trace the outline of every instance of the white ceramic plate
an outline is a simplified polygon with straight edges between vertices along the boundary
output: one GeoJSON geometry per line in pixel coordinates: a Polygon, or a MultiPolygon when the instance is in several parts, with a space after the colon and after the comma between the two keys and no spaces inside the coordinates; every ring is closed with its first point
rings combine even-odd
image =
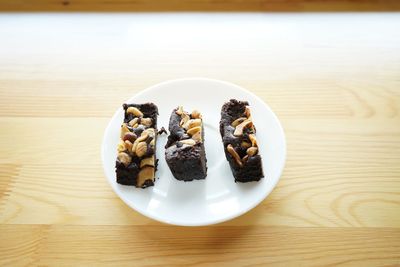
{"type": "Polygon", "coordinates": [[[178,181],[172,175],[165,161],[164,154],[164,148],[166,141],[166,135],[159,136],[157,143],[157,155],[159,162],[155,186],[144,189],[121,185],[116,183],[115,170],[116,149],[119,138],[120,126],[123,119],[123,109],[119,108],[112,118],[105,131],[102,147],[102,160],[107,179],[118,196],[130,207],[144,215],[159,221],[175,225],[192,226],[207,225],[222,222],[233,218],[245,213],[253,208],[266,198],[278,182],[284,166],[286,155],[286,144],[283,130],[278,119],[269,107],[258,97],[246,90],[236,85],[222,81],[200,78],[190,78],[164,82],[151,87],[139,93],[125,103],[138,103],[153,102],[159,107],[158,128],[162,126],[168,129],[169,117],[173,109],[179,105],[183,105],[184,109],[189,111],[196,109],[202,112],[205,132],[205,142],[208,170],[206,179],[188,182],[178,181]],[[257,129],[257,136],[265,177],[258,182],[242,183],[235,183],[230,169],[225,157],[221,138],[219,131],[220,110],[223,103],[233,98],[249,102],[254,123],[257,129]]]}

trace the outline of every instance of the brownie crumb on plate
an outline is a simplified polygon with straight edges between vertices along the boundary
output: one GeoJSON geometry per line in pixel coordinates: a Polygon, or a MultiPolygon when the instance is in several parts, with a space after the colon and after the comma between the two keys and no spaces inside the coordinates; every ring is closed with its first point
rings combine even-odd
{"type": "Polygon", "coordinates": [[[161,127],[161,128],[158,132],[157,134],[160,135],[164,134],[168,134],[165,128],[163,127],[161,127]]]}

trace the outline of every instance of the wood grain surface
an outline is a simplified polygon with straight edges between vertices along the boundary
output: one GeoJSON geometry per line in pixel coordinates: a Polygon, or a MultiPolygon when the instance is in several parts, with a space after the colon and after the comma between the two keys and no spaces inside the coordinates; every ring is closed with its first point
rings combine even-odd
{"type": "Polygon", "coordinates": [[[396,13],[342,14],[229,14],[150,14],[3,14],[0,20],[0,265],[11,266],[244,266],[400,266],[400,52],[400,15],[396,13]],[[286,133],[288,148],[287,164],[280,182],[268,198],[253,210],[238,218],[215,226],[186,228],[165,225],[147,218],[128,208],[113,192],[103,174],[100,157],[100,148],[103,132],[110,118],[121,103],[144,88],[168,79],[195,76],[215,78],[233,82],[249,89],[268,103],[281,120],[286,133]]]}
{"type": "Polygon", "coordinates": [[[150,11],[154,12],[179,11],[237,11],[241,12],[246,11],[254,12],[255,11],[289,12],[342,11],[400,11],[400,2],[397,0],[182,0],[121,0],[117,1],[101,0],[20,0],[0,0],[0,11],[55,11],[59,12],[80,11],[90,12],[95,11],[107,12],[118,11],[127,12],[150,11]]]}

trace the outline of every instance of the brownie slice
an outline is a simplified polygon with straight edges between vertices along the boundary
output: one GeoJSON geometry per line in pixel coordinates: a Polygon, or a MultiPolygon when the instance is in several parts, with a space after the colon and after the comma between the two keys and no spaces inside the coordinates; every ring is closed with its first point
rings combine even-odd
{"type": "Polygon", "coordinates": [[[221,110],[220,133],[222,137],[226,158],[228,161],[236,182],[243,182],[258,181],[264,177],[261,157],[258,152],[258,147],[256,137],[256,130],[253,124],[247,101],[240,101],[233,99],[223,105],[221,110]]]}
{"type": "Polygon", "coordinates": [[[118,154],[116,162],[116,179],[119,184],[128,185],[132,185],[141,188],[145,188],[154,185],[155,175],[157,164],[155,149],[156,145],[157,129],[157,123],[158,109],[156,105],[152,103],[146,103],[144,104],[123,104],[124,114],[124,120],[121,126],[120,142],[118,145],[118,154]]]}
{"type": "Polygon", "coordinates": [[[182,107],[173,110],[170,117],[169,128],[170,134],[167,141],[165,155],[166,161],[172,173],[177,180],[190,181],[194,180],[205,179],[207,174],[206,159],[204,144],[204,129],[201,115],[198,111],[194,111],[190,114],[184,111],[182,107]]]}

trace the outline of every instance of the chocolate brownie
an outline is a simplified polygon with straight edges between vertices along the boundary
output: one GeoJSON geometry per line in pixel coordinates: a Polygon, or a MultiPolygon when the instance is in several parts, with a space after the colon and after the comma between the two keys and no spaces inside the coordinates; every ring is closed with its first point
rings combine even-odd
{"type": "Polygon", "coordinates": [[[223,105],[221,110],[220,133],[222,137],[226,158],[227,159],[236,182],[243,182],[258,181],[264,177],[261,157],[259,154],[256,136],[256,130],[252,120],[248,102],[232,99],[223,105]]]}
{"type": "Polygon", "coordinates": [[[204,129],[201,115],[198,111],[194,111],[190,114],[184,111],[182,107],[173,110],[170,117],[169,128],[170,134],[166,146],[165,157],[168,165],[172,173],[177,180],[189,181],[201,179],[205,179],[207,174],[206,159],[204,144],[204,129]]]}
{"type": "Polygon", "coordinates": [[[155,150],[157,133],[157,123],[158,109],[156,105],[152,103],[146,103],[144,104],[123,104],[124,114],[124,120],[121,126],[121,130],[120,141],[117,148],[118,152],[116,163],[116,179],[119,184],[128,185],[132,185],[141,188],[145,188],[154,185],[155,176],[155,172],[157,165],[156,154],[155,150]]]}

